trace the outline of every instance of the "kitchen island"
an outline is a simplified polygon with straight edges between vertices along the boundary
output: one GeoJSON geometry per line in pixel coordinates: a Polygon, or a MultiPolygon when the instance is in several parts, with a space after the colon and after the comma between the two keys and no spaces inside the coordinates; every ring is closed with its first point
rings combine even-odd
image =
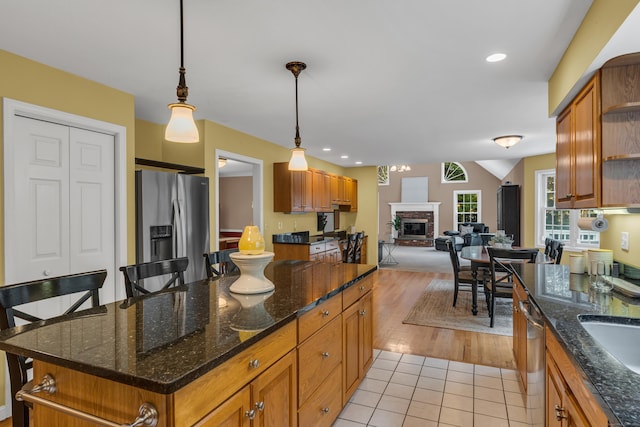
{"type": "MultiPolygon", "coordinates": [[[[567,266],[558,265],[526,264],[520,269],[520,278],[530,298],[541,310],[545,320],[547,335],[547,351],[551,347],[561,351],[572,366],[565,365],[564,374],[575,367],[576,377],[572,379],[580,382],[590,393],[595,401],[587,403],[597,405],[607,419],[610,426],[623,426],[628,427],[640,425],[640,375],[630,370],[607,352],[582,326],[578,318],[578,314],[590,314],[603,315],[605,319],[614,316],[640,318],[640,299],[627,297],[617,292],[606,294],[590,291],[588,276],[584,274],[571,274],[567,266]]],[[[638,346],[637,342],[629,342],[629,346],[638,346]]],[[[549,383],[547,379],[547,391],[549,391],[549,383]]],[[[549,419],[549,407],[546,415],[549,419]]]]}
{"type": "MultiPolygon", "coordinates": [[[[233,419],[242,423],[255,418],[254,425],[296,425],[298,417],[324,417],[327,421],[317,425],[330,425],[350,396],[342,387],[345,378],[357,386],[372,359],[371,303],[371,290],[377,277],[376,266],[357,264],[332,264],[297,261],[277,261],[266,266],[265,276],[275,284],[275,290],[265,294],[241,295],[228,292],[237,275],[196,282],[144,297],[111,303],[92,310],[3,331],[0,337],[0,349],[34,358],[34,383],[50,373],[55,379],[58,390],[53,394],[40,393],[40,397],[116,423],[131,422],[144,402],[149,402],[159,411],[158,426],[213,425],[233,419]],[[269,410],[269,397],[276,401],[277,410],[269,410]],[[308,356],[307,347],[319,346],[318,351],[308,356]],[[355,336],[350,311],[360,314],[355,319],[355,336]],[[333,398],[331,409],[322,399],[333,398]],[[263,403],[262,408],[253,408],[253,401],[263,403]],[[304,401],[298,398],[298,390],[304,391],[304,401]],[[321,351],[323,345],[331,346],[331,351],[321,351]],[[308,373],[321,372],[319,378],[308,373]]],[[[37,403],[34,407],[34,425],[92,426],[37,403]]]]}

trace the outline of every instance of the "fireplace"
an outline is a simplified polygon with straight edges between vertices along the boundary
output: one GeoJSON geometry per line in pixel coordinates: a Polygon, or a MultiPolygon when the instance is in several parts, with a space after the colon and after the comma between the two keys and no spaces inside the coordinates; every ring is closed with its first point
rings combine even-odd
{"type": "Polygon", "coordinates": [[[404,239],[426,239],[430,237],[433,238],[432,233],[429,233],[429,219],[407,218],[401,218],[401,227],[398,238],[404,239]]]}
{"type": "Polygon", "coordinates": [[[440,202],[428,202],[426,203],[389,203],[391,210],[391,217],[398,217],[401,221],[401,227],[395,240],[396,244],[403,246],[418,246],[429,247],[433,246],[434,238],[438,236],[439,210],[440,202]]]}

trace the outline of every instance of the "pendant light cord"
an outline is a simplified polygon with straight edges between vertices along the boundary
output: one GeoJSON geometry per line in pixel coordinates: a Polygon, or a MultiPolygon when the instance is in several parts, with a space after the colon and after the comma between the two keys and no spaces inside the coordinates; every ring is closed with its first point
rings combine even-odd
{"type": "Polygon", "coordinates": [[[184,49],[183,22],[183,0],[180,0],[180,59],[179,78],[179,82],[176,90],[177,94],[178,101],[185,104],[188,96],[188,88],[186,84],[186,80],[185,75],[186,71],[184,67],[184,49]]]}
{"type": "Polygon", "coordinates": [[[183,38],[184,40],[183,33],[183,0],[180,0],[180,63],[181,68],[184,68],[184,47],[183,38]]]}

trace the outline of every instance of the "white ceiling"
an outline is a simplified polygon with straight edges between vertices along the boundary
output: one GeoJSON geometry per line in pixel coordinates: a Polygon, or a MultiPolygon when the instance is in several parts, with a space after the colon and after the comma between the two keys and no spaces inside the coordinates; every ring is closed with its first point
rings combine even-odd
{"type": "MultiPolygon", "coordinates": [[[[508,160],[555,151],[555,121],[548,117],[547,82],[590,5],[592,0],[549,0],[527,1],[501,0],[271,0],[184,0],[186,80],[190,91],[188,102],[197,106],[196,118],[214,121],[286,147],[292,147],[295,130],[294,77],[283,65],[292,60],[306,61],[308,67],[299,77],[299,106],[302,143],[310,155],[347,167],[359,160],[365,165],[483,160],[508,160]],[[512,133],[525,135],[521,143],[508,150],[491,143],[491,137],[512,133]],[[499,51],[509,55],[505,61],[492,64],[485,62],[486,55],[499,51]]],[[[179,61],[179,0],[114,0],[101,2],[81,0],[21,0],[0,3],[0,48],[135,95],[136,117],[157,123],[166,123],[170,114],[165,105],[176,101],[179,61]]]]}

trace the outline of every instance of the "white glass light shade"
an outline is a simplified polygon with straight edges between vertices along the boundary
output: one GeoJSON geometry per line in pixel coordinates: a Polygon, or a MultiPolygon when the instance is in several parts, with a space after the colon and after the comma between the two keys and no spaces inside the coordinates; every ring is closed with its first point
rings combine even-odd
{"type": "Polygon", "coordinates": [[[305,149],[299,147],[291,149],[292,155],[288,166],[288,170],[295,171],[304,171],[308,170],[308,165],[304,155],[305,149]]]}
{"type": "Polygon", "coordinates": [[[184,103],[176,103],[168,105],[172,112],[170,120],[166,128],[165,135],[165,139],[168,141],[183,143],[197,143],[199,140],[199,133],[193,117],[193,112],[196,108],[194,106],[184,103]]]}
{"type": "Polygon", "coordinates": [[[508,149],[516,144],[521,141],[522,137],[521,135],[506,135],[508,136],[503,136],[494,138],[493,141],[497,144],[503,147],[508,149]]]}

